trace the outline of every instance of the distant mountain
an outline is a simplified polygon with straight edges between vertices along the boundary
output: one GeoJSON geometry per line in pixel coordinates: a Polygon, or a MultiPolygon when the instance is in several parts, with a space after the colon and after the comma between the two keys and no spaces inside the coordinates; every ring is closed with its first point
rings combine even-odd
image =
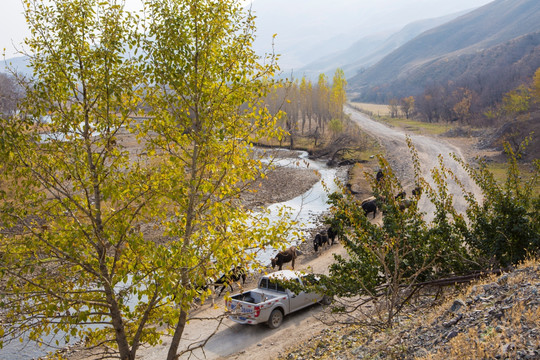
{"type": "Polygon", "coordinates": [[[418,20],[438,17],[487,4],[491,0],[380,0],[376,1],[362,0],[253,0],[247,2],[257,17],[255,21],[257,27],[255,49],[259,55],[273,51],[281,55],[279,62],[281,68],[286,74],[293,70],[296,78],[300,73],[300,69],[315,60],[348,48],[359,39],[377,34],[394,32],[410,23],[418,20]],[[276,39],[271,37],[277,33],[276,39]]]}
{"type": "Polygon", "coordinates": [[[537,40],[540,29],[540,0],[497,0],[445,24],[423,33],[391,53],[367,70],[348,79],[351,91],[357,93],[365,100],[384,101],[391,97],[399,97],[417,93],[430,84],[439,83],[460,78],[466,73],[469,78],[481,74],[487,74],[496,69],[502,71],[518,64],[522,67],[536,67],[537,40]]]}
{"type": "Polygon", "coordinates": [[[6,73],[10,71],[8,69],[16,70],[15,71],[26,76],[30,76],[32,72],[29,66],[28,57],[24,56],[19,56],[21,57],[16,57],[3,60],[0,60],[0,72],[6,73]]]}
{"type": "Polygon", "coordinates": [[[347,78],[351,77],[364,70],[421,33],[450,21],[470,11],[471,10],[467,10],[445,16],[431,19],[416,21],[407,25],[398,32],[385,32],[367,36],[357,41],[347,49],[332,54],[321,58],[301,68],[298,72],[310,79],[315,79],[321,72],[331,76],[338,67],[343,69],[347,78]]]}

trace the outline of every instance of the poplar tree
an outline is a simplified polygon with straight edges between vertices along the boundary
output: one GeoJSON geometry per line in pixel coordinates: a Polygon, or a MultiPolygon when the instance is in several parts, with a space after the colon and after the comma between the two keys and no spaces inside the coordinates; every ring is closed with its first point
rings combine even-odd
{"type": "Polygon", "coordinates": [[[178,345],[196,297],[208,298],[211,292],[197,290],[235,265],[257,268],[256,252],[266,247],[279,247],[286,241],[286,222],[269,223],[264,212],[255,214],[241,205],[240,197],[252,180],[264,175],[267,167],[254,153],[252,141],[280,134],[274,128],[276,120],[257,100],[266,94],[276,63],[264,63],[251,49],[255,29],[252,15],[243,11],[237,1],[181,0],[147,2],[144,26],[118,2],[93,0],[27,0],[25,14],[31,33],[26,42],[34,77],[28,81],[22,80],[26,96],[15,116],[2,118],[0,126],[0,173],[6,185],[0,192],[1,314],[0,343],[21,337],[44,343],[46,335],[53,336],[53,345],[61,347],[73,339],[84,339],[86,346],[115,348],[120,359],[135,359],[140,344],[158,345],[165,333],[171,334],[168,359],[177,358],[178,345]],[[143,151],[129,151],[123,139],[130,136],[139,138],[143,151]],[[158,235],[150,238],[148,228],[158,235]]]}
{"type": "Polygon", "coordinates": [[[332,117],[343,120],[344,116],[343,108],[347,100],[346,91],[347,82],[343,70],[339,67],[335,72],[333,79],[332,87],[331,92],[331,101],[332,117]]]}
{"type": "Polygon", "coordinates": [[[265,175],[268,166],[255,154],[253,143],[263,138],[282,137],[283,133],[276,125],[279,116],[266,109],[263,100],[275,85],[272,77],[278,68],[273,56],[262,59],[257,56],[252,47],[255,32],[254,15],[244,11],[237,0],[148,1],[146,11],[148,15],[143,46],[144,53],[143,60],[147,83],[146,101],[150,117],[142,126],[147,137],[148,153],[156,155],[162,163],[159,185],[167,205],[159,216],[167,236],[171,238],[163,257],[171,267],[162,278],[163,285],[175,300],[165,306],[170,333],[172,337],[168,355],[169,360],[175,358],[194,298],[198,295],[196,287],[230,270],[232,266],[258,267],[255,256],[259,249],[282,246],[286,240],[287,222],[277,222],[271,227],[264,213],[256,213],[243,207],[239,198],[251,182],[265,175]]]}
{"type": "Polygon", "coordinates": [[[120,290],[120,286],[148,271],[145,267],[156,252],[142,238],[135,226],[146,213],[148,203],[152,198],[152,188],[146,179],[153,174],[143,167],[137,158],[131,159],[118,140],[118,134],[125,129],[130,129],[138,101],[137,84],[140,77],[136,64],[125,55],[125,46],[133,46],[132,30],[135,21],[116,2],[100,3],[93,0],[70,1],[60,0],[52,2],[27,1],[25,14],[32,35],[26,40],[33,74],[31,81],[24,82],[26,97],[21,106],[19,115],[4,121],[3,143],[7,144],[4,168],[10,188],[2,205],[3,236],[0,244],[3,257],[0,271],[5,285],[2,289],[3,327],[4,339],[22,336],[41,342],[45,335],[58,333],[53,345],[62,346],[72,338],[87,338],[89,344],[107,344],[114,341],[123,358],[133,358],[137,347],[128,345],[151,340],[156,333],[143,331],[150,314],[145,312],[153,305],[150,300],[139,312],[126,314],[128,296],[148,296],[153,300],[151,284],[143,290],[129,285],[120,290]],[[85,325],[97,323],[106,324],[103,329],[93,330],[85,325]],[[144,261],[137,261],[137,253],[145,253],[144,261]]]}
{"type": "Polygon", "coordinates": [[[316,95],[317,105],[318,125],[320,133],[324,133],[324,129],[325,125],[329,120],[330,112],[330,90],[328,86],[328,80],[326,74],[320,74],[318,78],[317,88],[316,95]]]}
{"type": "MultiPolygon", "coordinates": [[[[308,81],[306,79],[304,75],[301,80],[299,89],[300,95],[301,110],[302,116],[302,120],[301,133],[304,134],[306,122],[310,116],[309,106],[311,97],[311,89],[308,85],[308,81]]],[[[311,120],[309,121],[308,130],[312,129],[311,128],[311,120]]]]}

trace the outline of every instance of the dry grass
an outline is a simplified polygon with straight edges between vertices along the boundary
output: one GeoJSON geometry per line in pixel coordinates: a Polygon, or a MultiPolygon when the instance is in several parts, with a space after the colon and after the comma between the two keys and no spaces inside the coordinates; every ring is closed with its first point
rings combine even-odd
{"type": "Polygon", "coordinates": [[[361,103],[357,102],[351,102],[350,104],[354,107],[372,116],[386,116],[390,115],[390,110],[388,105],[382,104],[361,103]]]}
{"type": "Polygon", "coordinates": [[[526,324],[530,327],[538,328],[540,325],[540,308],[527,309],[523,303],[519,302],[506,312],[500,324],[489,323],[478,328],[470,327],[466,333],[460,333],[454,338],[450,340],[447,347],[434,354],[430,354],[424,357],[416,358],[419,360],[437,360],[458,359],[493,359],[499,356],[509,359],[519,358],[519,354],[517,349],[538,349],[540,346],[539,342],[532,343],[526,338],[522,336],[519,330],[522,326],[526,324]]]}

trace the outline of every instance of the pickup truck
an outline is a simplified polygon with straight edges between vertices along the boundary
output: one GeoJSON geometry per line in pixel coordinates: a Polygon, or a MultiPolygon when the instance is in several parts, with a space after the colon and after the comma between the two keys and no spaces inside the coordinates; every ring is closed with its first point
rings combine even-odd
{"type": "Polygon", "coordinates": [[[297,294],[290,290],[283,287],[282,285],[287,282],[297,282],[298,285],[303,285],[307,282],[311,283],[316,278],[312,275],[304,274],[296,271],[286,270],[282,270],[261,277],[257,288],[231,297],[226,303],[227,307],[230,312],[230,319],[238,323],[245,324],[253,324],[266,323],[270,328],[274,329],[280,326],[284,316],[288,314],[319,302],[326,305],[330,304],[331,299],[327,296],[321,294],[301,292],[297,294]]]}

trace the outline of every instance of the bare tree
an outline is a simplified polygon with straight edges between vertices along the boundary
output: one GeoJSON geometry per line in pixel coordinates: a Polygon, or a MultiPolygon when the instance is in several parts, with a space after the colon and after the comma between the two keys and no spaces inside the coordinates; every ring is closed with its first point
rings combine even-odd
{"type": "Polygon", "coordinates": [[[4,115],[10,116],[14,114],[17,108],[17,104],[22,97],[22,89],[18,86],[14,76],[10,75],[11,74],[0,73],[0,113],[4,115]]]}

